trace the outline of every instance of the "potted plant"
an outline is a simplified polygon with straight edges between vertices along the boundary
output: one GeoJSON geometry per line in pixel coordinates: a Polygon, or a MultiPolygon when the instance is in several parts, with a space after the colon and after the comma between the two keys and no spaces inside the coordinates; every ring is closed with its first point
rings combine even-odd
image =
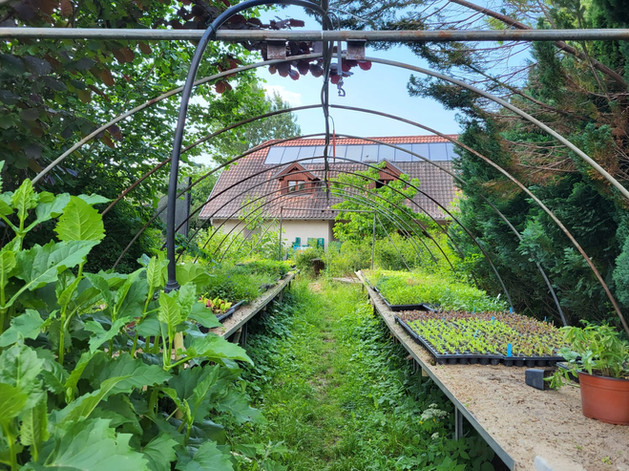
{"type": "Polygon", "coordinates": [[[566,359],[566,367],[558,369],[551,378],[551,387],[562,387],[564,379],[568,379],[573,375],[578,375],[581,392],[583,414],[587,417],[614,424],[629,425],[629,344],[621,338],[619,332],[608,325],[597,325],[586,323],[584,328],[572,327],[562,328],[567,346],[560,349],[560,355],[566,359]]]}

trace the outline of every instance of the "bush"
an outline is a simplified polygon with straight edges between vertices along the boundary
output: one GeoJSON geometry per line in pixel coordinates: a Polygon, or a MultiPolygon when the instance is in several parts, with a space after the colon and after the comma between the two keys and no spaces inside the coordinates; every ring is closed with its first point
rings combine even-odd
{"type": "Polygon", "coordinates": [[[294,253],[293,258],[296,267],[304,273],[310,275],[314,274],[312,261],[318,258],[323,259],[325,254],[323,250],[319,248],[310,247],[308,248],[294,253]]]}
{"type": "Polygon", "coordinates": [[[371,257],[371,244],[366,242],[358,243],[360,242],[347,241],[342,244],[339,249],[330,248],[325,256],[326,270],[327,273],[334,276],[342,276],[351,274],[358,270],[370,267],[371,257]]]}

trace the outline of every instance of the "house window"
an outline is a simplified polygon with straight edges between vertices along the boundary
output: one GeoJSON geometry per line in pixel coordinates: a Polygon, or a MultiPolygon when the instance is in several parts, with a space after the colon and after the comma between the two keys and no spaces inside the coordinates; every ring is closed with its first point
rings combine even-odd
{"type": "Polygon", "coordinates": [[[301,181],[298,181],[290,180],[286,183],[288,183],[288,192],[294,192],[303,191],[305,188],[305,182],[301,181]]]}

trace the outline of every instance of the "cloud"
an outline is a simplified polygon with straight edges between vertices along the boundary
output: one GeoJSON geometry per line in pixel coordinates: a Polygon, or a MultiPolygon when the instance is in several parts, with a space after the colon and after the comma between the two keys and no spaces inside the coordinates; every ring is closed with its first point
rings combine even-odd
{"type": "Polygon", "coordinates": [[[302,105],[302,94],[288,90],[286,87],[279,85],[271,85],[267,84],[263,87],[265,88],[265,92],[268,97],[272,97],[274,93],[279,94],[283,101],[287,102],[293,107],[302,105]]]}

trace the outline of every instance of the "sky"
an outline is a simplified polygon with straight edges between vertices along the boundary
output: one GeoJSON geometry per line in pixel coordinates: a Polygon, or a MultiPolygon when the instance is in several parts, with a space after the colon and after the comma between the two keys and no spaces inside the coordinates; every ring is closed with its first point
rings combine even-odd
{"type": "MultiPolygon", "coordinates": [[[[444,108],[441,104],[431,99],[410,96],[406,87],[412,72],[405,69],[374,63],[369,71],[365,71],[357,67],[352,68],[353,76],[344,79],[345,97],[339,97],[336,85],[330,83],[330,103],[370,109],[395,115],[424,124],[444,133],[458,133],[459,125],[455,119],[455,112],[444,108]]],[[[426,131],[411,125],[387,118],[351,111],[331,109],[330,113],[334,121],[336,133],[372,137],[428,134],[426,131]]],[[[268,68],[258,69],[258,76],[266,81],[265,88],[269,94],[276,92],[291,106],[307,105],[320,103],[320,91],[323,83],[321,78],[315,78],[309,74],[296,80],[269,73],[268,68]]],[[[324,132],[324,121],[322,109],[296,112],[297,119],[303,134],[319,133],[324,132]]],[[[388,51],[367,51],[367,56],[382,58],[424,66],[419,59],[403,47],[397,47],[388,51]]]]}
{"type": "MultiPolygon", "coordinates": [[[[441,132],[453,134],[459,132],[459,125],[456,121],[454,111],[445,109],[442,105],[434,100],[410,96],[406,87],[412,72],[404,69],[373,63],[370,70],[364,71],[357,67],[351,68],[352,76],[344,79],[345,97],[339,97],[336,85],[330,83],[330,103],[370,109],[395,115],[427,125],[441,132]]],[[[330,113],[334,121],[336,134],[348,134],[357,136],[372,137],[414,135],[430,134],[417,127],[386,118],[357,112],[331,109],[330,113]]],[[[269,94],[276,92],[291,106],[307,105],[320,103],[320,91],[323,83],[322,78],[315,78],[311,75],[302,76],[297,80],[269,73],[267,68],[258,68],[257,75],[266,81],[266,89],[269,94]]],[[[367,47],[365,55],[408,63],[418,66],[428,68],[426,63],[413,54],[404,45],[384,51],[375,51],[367,47]]],[[[296,115],[303,134],[323,133],[325,124],[322,109],[297,112],[296,115]]],[[[320,25],[299,7],[288,7],[277,13],[267,13],[267,18],[294,18],[306,21],[305,30],[321,30],[320,25]]]]}

